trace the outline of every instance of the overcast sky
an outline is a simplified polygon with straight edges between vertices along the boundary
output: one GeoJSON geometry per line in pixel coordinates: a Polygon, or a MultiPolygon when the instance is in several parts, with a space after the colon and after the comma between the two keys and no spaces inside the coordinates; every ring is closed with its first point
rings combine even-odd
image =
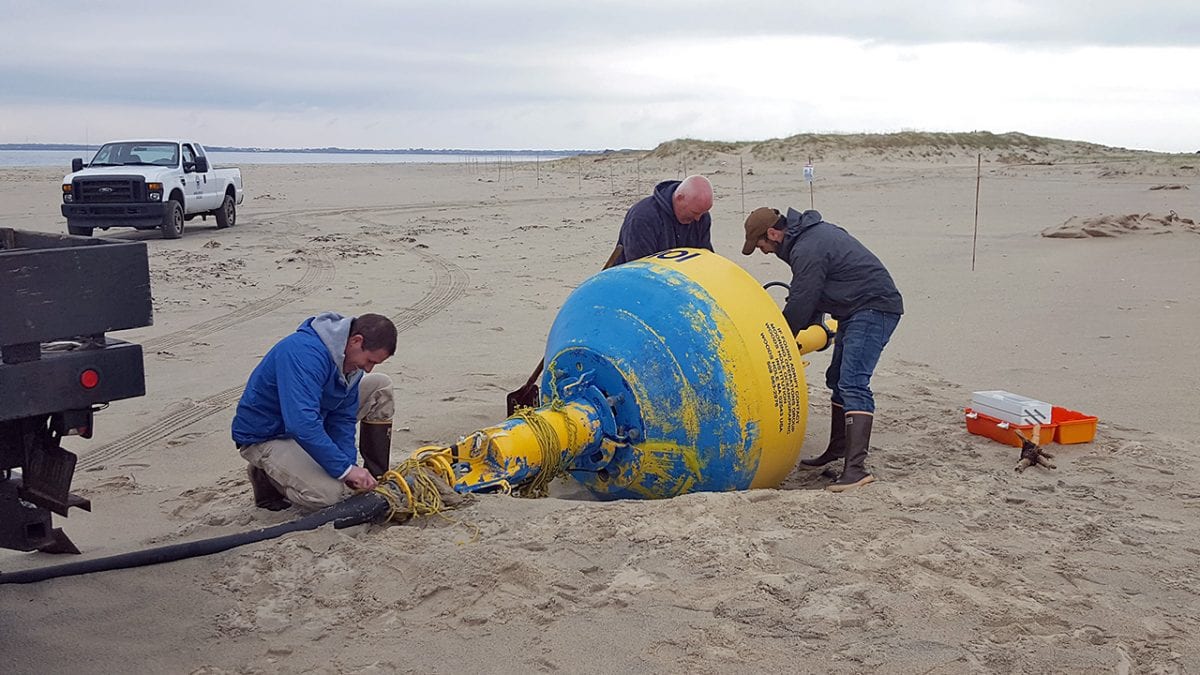
{"type": "Polygon", "coordinates": [[[900,0],[803,2],[799,0],[628,0],[395,1],[211,0],[189,3],[70,0],[0,0],[0,142],[97,142],[120,136],[187,136],[211,146],[536,149],[649,148],[669,139],[757,140],[808,132],[1013,131],[1141,149],[1187,152],[1200,151],[1200,0],[900,0]]]}

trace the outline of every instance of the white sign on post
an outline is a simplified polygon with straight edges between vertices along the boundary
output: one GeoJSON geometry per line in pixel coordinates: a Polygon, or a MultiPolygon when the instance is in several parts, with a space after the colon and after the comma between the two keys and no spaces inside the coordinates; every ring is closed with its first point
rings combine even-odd
{"type": "Polygon", "coordinates": [[[810,184],[814,182],[814,168],[811,163],[807,163],[803,168],[803,172],[804,180],[810,184]]]}

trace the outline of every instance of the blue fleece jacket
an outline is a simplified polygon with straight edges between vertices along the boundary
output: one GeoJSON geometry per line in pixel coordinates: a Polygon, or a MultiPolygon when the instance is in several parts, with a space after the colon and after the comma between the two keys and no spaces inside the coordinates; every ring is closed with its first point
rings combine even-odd
{"type": "Polygon", "coordinates": [[[823,220],[821,214],[814,210],[797,211],[789,208],[786,217],[785,239],[775,253],[792,267],[793,275],[783,313],[793,334],[820,320],[822,314],[829,313],[834,319],[843,320],[860,310],[869,309],[900,315],[904,312],[902,297],[886,267],[870,250],[841,227],[823,220]]]}
{"type": "Polygon", "coordinates": [[[681,181],[673,180],[659,183],[651,196],[642,199],[629,209],[619,233],[618,242],[623,248],[623,252],[616,265],[672,249],[687,247],[713,250],[711,239],[711,215],[705,212],[695,223],[679,224],[674,212],[673,197],[681,181]]]}
{"type": "Polygon", "coordinates": [[[304,320],[295,332],[278,342],[263,358],[251,375],[238,405],[232,425],[232,438],[239,446],[260,443],[279,438],[293,438],[331,477],[342,479],[356,463],[355,430],[361,369],[345,376],[342,366],[352,318],[329,312],[304,320]]]}

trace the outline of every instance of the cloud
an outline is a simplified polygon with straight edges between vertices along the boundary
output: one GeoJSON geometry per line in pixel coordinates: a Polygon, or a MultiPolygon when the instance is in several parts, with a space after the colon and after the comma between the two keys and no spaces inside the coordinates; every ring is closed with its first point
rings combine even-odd
{"type": "Polygon", "coordinates": [[[840,3],[675,1],[570,3],[516,2],[205,2],[168,11],[128,1],[28,3],[0,0],[5,19],[0,34],[0,113],[21,116],[0,125],[5,140],[71,141],[51,119],[87,118],[100,132],[123,136],[151,126],[165,131],[187,120],[205,126],[210,144],[509,147],[645,147],[673,137],[760,138],[812,130],[883,131],[902,128],[1011,129],[1050,135],[1085,128],[1112,144],[1177,150],[1200,144],[1191,127],[1171,145],[1161,145],[1163,132],[1148,127],[1184,116],[1156,105],[1197,109],[1198,85],[1176,74],[1200,61],[1200,2],[848,2],[840,3]]]}

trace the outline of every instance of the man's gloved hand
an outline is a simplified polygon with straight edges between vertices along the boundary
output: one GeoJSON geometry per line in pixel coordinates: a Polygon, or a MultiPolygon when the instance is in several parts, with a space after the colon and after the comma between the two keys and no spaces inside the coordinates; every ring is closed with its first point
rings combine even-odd
{"type": "Polygon", "coordinates": [[[344,483],[352,488],[360,490],[369,490],[375,488],[378,483],[374,476],[363,467],[355,466],[347,473],[344,479],[344,483]]]}

